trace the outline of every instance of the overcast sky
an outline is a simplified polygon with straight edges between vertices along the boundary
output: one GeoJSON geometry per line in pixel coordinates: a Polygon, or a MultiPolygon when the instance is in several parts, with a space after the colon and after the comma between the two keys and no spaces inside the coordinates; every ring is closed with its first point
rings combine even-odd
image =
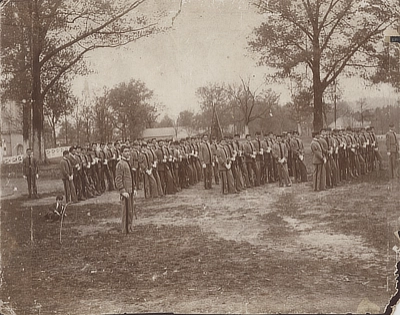
{"type": "MultiPolygon", "coordinates": [[[[74,90],[77,95],[81,95],[86,81],[91,95],[95,93],[100,94],[103,86],[112,87],[118,83],[132,79],[139,79],[155,92],[158,101],[165,105],[165,112],[175,119],[179,112],[185,109],[190,109],[197,111],[199,107],[195,92],[197,88],[205,85],[209,82],[232,83],[239,81],[239,76],[246,78],[251,76],[255,87],[263,81],[263,76],[268,71],[266,67],[256,66],[256,60],[247,49],[247,42],[252,30],[262,22],[262,16],[257,13],[255,8],[249,5],[247,0],[184,0],[181,12],[174,21],[172,28],[165,32],[141,39],[125,47],[116,49],[104,49],[91,53],[86,59],[95,73],[83,78],[77,78],[74,83],[74,90]]],[[[344,93],[345,100],[355,101],[361,97],[375,97],[380,96],[389,98],[392,94],[389,88],[368,88],[359,80],[354,78],[345,82],[346,89],[344,93]]],[[[169,0],[168,5],[170,15],[166,19],[165,23],[169,23],[180,7],[180,0],[169,0]]],[[[282,104],[290,100],[288,93],[283,87],[271,86],[280,95],[282,104]]],[[[149,3],[148,6],[154,5],[156,9],[160,9],[158,5],[149,3]]]]}

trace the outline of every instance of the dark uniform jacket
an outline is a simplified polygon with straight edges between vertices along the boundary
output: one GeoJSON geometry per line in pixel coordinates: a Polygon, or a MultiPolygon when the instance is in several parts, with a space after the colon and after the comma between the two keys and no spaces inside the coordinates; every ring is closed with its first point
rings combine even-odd
{"type": "Polygon", "coordinates": [[[288,152],[287,145],[283,142],[277,142],[273,145],[272,150],[272,154],[274,158],[279,160],[283,158],[285,158],[287,163],[288,157],[288,152]]]}
{"type": "Polygon", "coordinates": [[[61,175],[63,180],[68,180],[69,178],[69,176],[73,175],[73,170],[70,162],[69,159],[64,158],[60,161],[60,165],[61,175]]]}
{"type": "Polygon", "coordinates": [[[29,171],[32,176],[38,174],[38,163],[36,159],[32,155],[31,158],[30,166],[29,163],[29,158],[27,155],[23,160],[23,175],[28,177],[29,171]]]}
{"type": "Polygon", "coordinates": [[[125,159],[121,159],[117,164],[116,167],[116,171],[115,184],[120,193],[121,194],[125,192],[131,194],[135,188],[133,185],[131,170],[129,164],[125,159]]]}
{"type": "Polygon", "coordinates": [[[314,164],[323,164],[323,153],[321,144],[315,139],[313,139],[311,143],[311,150],[313,155],[312,162],[314,164]]]}
{"type": "Polygon", "coordinates": [[[213,156],[211,146],[208,142],[205,142],[200,144],[199,153],[199,159],[201,164],[212,164],[212,160],[213,156]]]}
{"type": "Polygon", "coordinates": [[[229,161],[229,157],[227,152],[227,148],[221,145],[218,145],[217,151],[218,169],[221,171],[226,171],[228,168],[225,166],[227,165],[229,161]]]}
{"type": "Polygon", "coordinates": [[[386,135],[386,142],[387,152],[389,152],[393,153],[398,151],[399,150],[399,146],[397,136],[394,131],[388,131],[386,135]]]}
{"type": "Polygon", "coordinates": [[[251,141],[246,141],[243,146],[243,148],[244,154],[246,158],[246,162],[250,162],[254,159],[256,154],[257,154],[256,149],[251,141]],[[255,156],[252,156],[253,155],[255,156]]]}

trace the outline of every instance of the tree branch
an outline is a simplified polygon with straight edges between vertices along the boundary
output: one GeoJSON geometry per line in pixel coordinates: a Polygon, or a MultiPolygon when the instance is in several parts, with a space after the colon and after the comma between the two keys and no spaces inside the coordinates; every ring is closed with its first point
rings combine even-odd
{"type": "Polygon", "coordinates": [[[136,8],[141,4],[147,0],[137,0],[130,6],[117,15],[98,27],[88,31],[85,33],[62,45],[50,52],[46,55],[43,58],[40,62],[40,66],[41,66],[55,55],[61,51],[90,36],[96,33],[97,33],[105,28],[109,25],[116,21],[136,8]]]}

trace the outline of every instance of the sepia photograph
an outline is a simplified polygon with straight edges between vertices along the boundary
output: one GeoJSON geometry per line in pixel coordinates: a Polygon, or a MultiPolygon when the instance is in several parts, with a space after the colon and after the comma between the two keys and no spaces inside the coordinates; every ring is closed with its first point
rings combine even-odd
{"type": "Polygon", "coordinates": [[[400,250],[400,8],[398,0],[1,0],[0,5],[0,139],[0,315],[79,315],[155,313],[200,314],[400,314],[399,298],[400,250]]]}

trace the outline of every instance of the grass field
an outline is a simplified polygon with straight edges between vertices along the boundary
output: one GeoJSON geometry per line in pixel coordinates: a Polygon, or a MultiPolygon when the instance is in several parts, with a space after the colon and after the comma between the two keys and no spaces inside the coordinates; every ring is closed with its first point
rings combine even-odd
{"type": "Polygon", "coordinates": [[[112,192],[68,207],[60,244],[60,223],[47,223],[42,217],[57,193],[62,192],[62,182],[50,176],[41,177],[39,183],[40,200],[26,200],[26,183],[18,176],[2,180],[1,221],[1,257],[2,271],[1,300],[18,314],[98,314],[134,312],[219,313],[378,313],[383,311],[395,289],[395,271],[396,257],[392,247],[399,244],[392,232],[399,228],[399,180],[389,181],[385,171],[377,171],[361,178],[341,184],[338,188],[318,193],[312,192],[311,183],[296,184],[289,188],[280,188],[273,184],[247,190],[235,196],[223,196],[218,185],[211,190],[204,190],[201,184],[174,195],[152,200],[143,200],[140,190],[137,202],[138,218],[135,222],[135,232],[127,236],[120,233],[120,210],[118,193],[112,192]]]}

